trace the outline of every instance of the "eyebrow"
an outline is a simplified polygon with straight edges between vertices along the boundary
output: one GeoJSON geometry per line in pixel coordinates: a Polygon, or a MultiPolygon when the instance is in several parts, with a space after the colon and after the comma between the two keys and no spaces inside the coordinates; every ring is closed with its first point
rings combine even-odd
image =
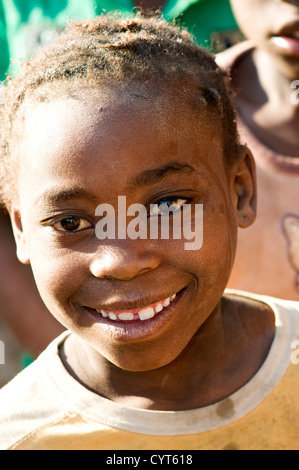
{"type": "Polygon", "coordinates": [[[52,204],[57,204],[61,202],[65,202],[73,200],[78,200],[82,199],[93,200],[96,196],[82,188],[78,187],[79,188],[74,188],[59,190],[51,189],[44,192],[41,196],[37,198],[37,203],[44,202],[52,204]]]}
{"type": "MultiPolygon", "coordinates": [[[[136,176],[127,187],[127,191],[133,191],[142,187],[156,184],[170,175],[181,173],[189,173],[194,172],[198,173],[196,169],[190,165],[185,163],[184,164],[177,162],[171,162],[170,164],[164,165],[155,169],[147,170],[136,176]]],[[[56,205],[57,204],[74,200],[86,199],[91,201],[95,199],[95,195],[80,187],[75,187],[73,188],[60,190],[53,188],[45,192],[37,198],[36,202],[37,204],[44,203],[56,205]]]]}
{"type": "Polygon", "coordinates": [[[127,186],[127,190],[130,191],[147,186],[156,184],[160,182],[164,179],[174,174],[183,173],[187,173],[189,174],[194,172],[198,173],[196,169],[190,165],[186,163],[174,162],[167,164],[162,166],[155,169],[147,170],[143,172],[139,175],[133,178],[132,182],[127,186]]]}

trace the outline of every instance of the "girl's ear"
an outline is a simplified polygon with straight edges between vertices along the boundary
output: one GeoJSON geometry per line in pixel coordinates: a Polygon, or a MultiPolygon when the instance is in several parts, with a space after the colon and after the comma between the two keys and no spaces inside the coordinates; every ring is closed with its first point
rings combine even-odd
{"type": "Polygon", "coordinates": [[[27,246],[26,239],[23,228],[20,211],[18,207],[14,203],[8,208],[11,220],[13,232],[17,247],[17,256],[20,262],[24,264],[30,264],[30,259],[27,246]]]}
{"type": "Polygon", "coordinates": [[[254,221],[256,217],[257,204],[256,171],[255,161],[251,152],[246,146],[240,146],[240,155],[238,161],[234,166],[233,177],[233,194],[237,218],[239,227],[245,228],[251,225],[254,221]]]}

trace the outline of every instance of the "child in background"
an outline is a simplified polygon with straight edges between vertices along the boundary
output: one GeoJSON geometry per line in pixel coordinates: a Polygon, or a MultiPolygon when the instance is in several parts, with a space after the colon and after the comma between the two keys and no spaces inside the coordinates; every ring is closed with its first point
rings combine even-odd
{"type": "Polygon", "coordinates": [[[231,287],[293,300],[299,300],[299,135],[299,113],[298,94],[291,83],[299,78],[299,1],[255,0],[231,0],[231,4],[240,28],[250,41],[238,45],[218,56],[217,62],[230,73],[235,96],[240,134],[243,142],[248,143],[256,160],[257,170],[258,202],[257,219],[254,225],[245,231],[240,231],[236,260],[229,285],[231,287]]]}
{"type": "Polygon", "coordinates": [[[290,362],[291,346],[299,337],[299,305],[295,303],[235,292],[224,293],[234,261],[238,226],[246,228],[254,222],[256,202],[254,161],[250,151],[239,143],[234,113],[225,77],[207,52],[195,45],[188,33],[157,19],[137,17],[129,19],[109,15],[71,25],[58,40],[25,65],[20,76],[8,83],[1,132],[3,198],[10,213],[20,261],[31,264],[40,294],[49,310],[67,329],[36,361],[0,391],[0,448],[5,449],[218,449],[299,448],[298,368],[290,362]],[[127,207],[143,207],[146,211],[146,227],[155,215],[162,225],[166,207],[173,210],[172,223],[186,205],[190,210],[192,226],[198,226],[194,215],[198,204],[203,204],[203,244],[200,250],[186,250],[184,238],[128,237],[130,216],[117,226],[116,236],[99,236],[98,226],[102,209],[112,208],[117,220],[123,220],[119,206],[119,197],[125,198],[127,207]]]}

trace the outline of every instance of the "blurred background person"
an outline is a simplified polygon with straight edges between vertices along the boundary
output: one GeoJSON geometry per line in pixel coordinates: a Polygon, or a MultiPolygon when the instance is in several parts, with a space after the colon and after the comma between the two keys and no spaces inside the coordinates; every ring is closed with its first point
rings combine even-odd
{"type": "Polygon", "coordinates": [[[258,214],[256,222],[246,231],[240,230],[236,260],[229,287],[292,300],[299,300],[299,114],[299,94],[292,87],[294,81],[299,79],[299,0],[231,0],[231,5],[240,28],[249,40],[231,48],[218,56],[218,63],[230,73],[237,107],[239,130],[242,138],[252,150],[256,161],[257,169],[258,199],[258,214]]]}

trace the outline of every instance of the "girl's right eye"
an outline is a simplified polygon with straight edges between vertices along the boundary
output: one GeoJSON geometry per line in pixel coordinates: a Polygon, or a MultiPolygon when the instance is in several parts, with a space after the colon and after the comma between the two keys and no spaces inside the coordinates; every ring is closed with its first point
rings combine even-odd
{"type": "Polygon", "coordinates": [[[55,229],[55,230],[66,233],[77,233],[89,228],[92,228],[92,224],[86,220],[80,217],[76,216],[68,216],[51,226],[55,229]]]}
{"type": "Polygon", "coordinates": [[[159,203],[153,204],[151,206],[151,210],[150,215],[158,215],[162,216],[164,215],[168,215],[171,209],[174,212],[178,212],[182,210],[183,205],[187,203],[189,199],[184,199],[180,197],[168,197],[170,198],[165,198],[158,202],[159,203]]]}

